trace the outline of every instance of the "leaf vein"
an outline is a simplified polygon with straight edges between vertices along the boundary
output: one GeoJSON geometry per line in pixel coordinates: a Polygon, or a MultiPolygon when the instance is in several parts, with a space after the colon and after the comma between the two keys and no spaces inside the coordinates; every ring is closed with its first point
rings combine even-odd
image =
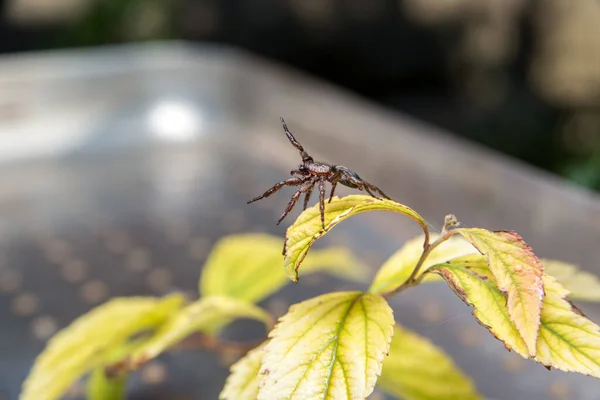
{"type": "MultiPolygon", "coordinates": [[[[348,307],[346,311],[340,320],[337,331],[335,337],[337,340],[335,344],[334,349],[332,356],[333,362],[330,367],[330,369],[327,378],[326,387],[324,395],[325,395],[324,399],[326,399],[330,389],[331,384],[331,380],[333,369],[334,364],[337,357],[337,351],[341,340],[339,336],[341,331],[343,330],[347,319],[350,312],[356,303],[358,301],[363,298],[363,293],[359,293],[357,297],[350,302],[348,307]]],[[[349,385],[347,384],[347,390],[349,389],[349,385]]]]}

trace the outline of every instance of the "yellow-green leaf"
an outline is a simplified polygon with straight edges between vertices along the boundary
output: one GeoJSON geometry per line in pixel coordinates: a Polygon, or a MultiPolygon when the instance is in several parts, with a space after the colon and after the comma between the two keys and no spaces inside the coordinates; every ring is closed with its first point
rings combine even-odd
{"type": "Polygon", "coordinates": [[[599,277],[591,273],[581,270],[578,266],[561,261],[546,259],[541,259],[546,274],[555,277],[559,283],[565,287],[570,293],[568,297],[574,300],[578,300],[596,302],[600,302],[600,281],[599,277]]]}
{"type": "Polygon", "coordinates": [[[220,400],[237,400],[244,399],[253,400],[257,399],[259,388],[259,384],[263,376],[260,372],[264,348],[264,344],[261,345],[251,350],[240,360],[231,367],[231,372],[219,397],[220,400]]]}
{"type": "Polygon", "coordinates": [[[600,378],[600,327],[586,317],[565,298],[569,292],[551,277],[546,275],[544,279],[546,290],[539,337],[537,345],[537,353],[536,360],[546,366],[569,372],[576,372],[600,378]]]}
{"type": "Polygon", "coordinates": [[[86,386],[87,400],[126,400],[125,392],[128,376],[127,374],[119,375],[113,378],[109,378],[107,377],[103,368],[96,368],[90,375],[86,386]]]}
{"type": "Polygon", "coordinates": [[[258,399],[299,399],[316,398],[324,400],[333,399],[363,399],[371,394],[381,370],[381,364],[388,350],[393,333],[393,312],[387,303],[380,295],[358,292],[336,292],[317,297],[292,306],[287,314],[281,318],[277,326],[269,335],[272,339],[266,346],[263,356],[261,373],[267,374],[261,382],[258,399]]]}
{"type": "MultiPolygon", "coordinates": [[[[283,268],[282,241],[280,237],[264,234],[241,234],[227,237],[221,240],[215,247],[209,256],[203,270],[200,282],[200,291],[204,297],[214,295],[227,296],[250,302],[257,302],[272,294],[284,286],[289,282],[283,268]]],[[[368,275],[368,269],[352,255],[349,250],[339,247],[333,247],[314,251],[305,259],[305,272],[324,272],[347,279],[364,281],[368,275]]]]}
{"type": "MultiPolygon", "coordinates": [[[[422,235],[408,241],[395,253],[385,262],[378,272],[369,290],[370,292],[383,293],[390,291],[405,283],[415,268],[423,251],[424,236],[422,235]]],[[[448,240],[444,241],[429,254],[419,272],[419,275],[427,271],[430,266],[438,264],[460,256],[477,253],[477,249],[465,239],[459,236],[451,236],[448,240]]],[[[432,234],[430,240],[434,241],[440,236],[437,234],[432,234]]]]}
{"type": "Polygon", "coordinates": [[[500,289],[507,294],[507,304],[510,317],[524,340],[530,355],[534,357],[536,350],[536,344],[539,332],[540,318],[544,296],[543,275],[543,268],[541,263],[530,248],[517,232],[501,231],[494,232],[478,228],[461,228],[454,231],[461,234],[477,248],[480,252],[488,257],[488,263],[500,289]]]}
{"type": "Polygon", "coordinates": [[[409,217],[417,222],[422,228],[426,235],[428,235],[428,229],[425,221],[418,213],[406,206],[390,200],[380,200],[372,197],[360,195],[352,195],[342,198],[334,197],[331,203],[327,203],[325,209],[325,229],[322,228],[319,206],[318,204],[304,211],[287,230],[285,236],[285,271],[288,277],[294,282],[298,281],[298,268],[303,261],[313,243],[332,229],[343,220],[360,213],[372,211],[393,211],[409,217]]]}
{"type": "Polygon", "coordinates": [[[456,294],[467,304],[474,307],[473,314],[479,323],[490,330],[493,335],[502,342],[508,350],[513,350],[526,358],[530,355],[521,336],[509,316],[506,306],[506,297],[498,288],[493,278],[489,279],[482,277],[459,262],[452,261],[448,263],[432,267],[430,271],[440,274],[456,294]]]}
{"type": "MultiPolygon", "coordinates": [[[[543,275],[546,292],[543,303],[539,336],[537,342],[535,360],[543,365],[569,372],[576,372],[600,378],[600,327],[591,321],[565,298],[570,293],[551,276],[543,275]]],[[[504,295],[496,286],[493,280],[483,278],[463,265],[449,263],[433,267],[432,271],[440,273],[458,295],[468,304],[474,307],[473,313],[481,324],[487,327],[495,337],[504,342],[508,350],[512,349],[528,359],[527,348],[514,323],[510,319],[504,295]]]]}
{"type": "Polygon", "coordinates": [[[114,299],[94,309],[76,320],[69,326],[62,330],[51,339],[46,348],[37,358],[28,378],[24,384],[20,400],[56,400],[81,376],[103,363],[109,351],[126,340],[135,333],[161,325],[169,315],[181,307],[184,301],[182,295],[171,295],[164,298],[138,297],[114,299]]]}
{"type": "Polygon", "coordinates": [[[449,264],[454,265],[460,265],[464,267],[468,270],[474,273],[481,278],[491,283],[497,287],[496,281],[490,269],[488,264],[488,260],[486,256],[479,254],[473,254],[454,258],[446,262],[449,264]]]}
{"type": "Polygon", "coordinates": [[[226,297],[211,296],[211,297],[202,298],[181,309],[167,321],[143,344],[130,355],[127,364],[129,369],[135,369],[140,365],[157,356],[167,349],[177,344],[190,335],[197,332],[205,332],[213,334],[236,318],[249,318],[264,322],[269,328],[272,324],[271,316],[261,308],[250,303],[226,297]]]}
{"type": "Polygon", "coordinates": [[[406,329],[396,325],[388,357],[384,361],[382,373],[377,383],[378,387],[392,395],[405,400],[478,400],[483,398],[478,392],[472,380],[468,377],[463,372],[442,349],[432,344],[429,340],[406,329]]]}
{"type": "MultiPolygon", "coordinates": [[[[541,259],[545,274],[554,277],[566,289],[570,292],[568,296],[569,299],[596,302],[600,301],[600,281],[599,277],[591,273],[581,270],[576,266],[572,264],[557,260],[545,259],[541,259]]],[[[494,279],[487,263],[487,257],[480,255],[458,257],[450,261],[454,264],[460,264],[479,275],[490,279],[494,279]]],[[[427,274],[434,276],[440,276],[436,274],[427,274]]],[[[432,279],[425,279],[429,281],[432,279]]]]}
{"type": "Polygon", "coordinates": [[[110,399],[118,400],[125,399],[125,391],[129,374],[126,372],[115,370],[111,370],[107,367],[123,360],[148,337],[144,335],[140,335],[124,342],[117,346],[107,350],[102,364],[96,367],[91,373],[86,384],[86,390],[87,400],[105,400],[110,399]]]}

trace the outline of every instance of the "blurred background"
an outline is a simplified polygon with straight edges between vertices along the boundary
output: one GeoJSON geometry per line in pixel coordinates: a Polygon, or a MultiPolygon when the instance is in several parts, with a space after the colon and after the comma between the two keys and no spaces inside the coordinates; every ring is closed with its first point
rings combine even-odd
{"type": "Polygon", "coordinates": [[[232,45],[289,65],[336,84],[394,110],[398,110],[562,176],[580,185],[598,190],[600,183],[600,0],[276,0],[52,0],[0,0],[0,52],[4,53],[168,39],[179,39],[232,45]]]}

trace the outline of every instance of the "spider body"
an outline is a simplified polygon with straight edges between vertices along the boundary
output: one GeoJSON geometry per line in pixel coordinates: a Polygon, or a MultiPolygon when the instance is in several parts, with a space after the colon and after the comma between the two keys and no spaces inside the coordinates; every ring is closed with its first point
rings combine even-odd
{"type": "Polygon", "coordinates": [[[302,162],[297,169],[290,171],[291,177],[276,184],[261,195],[247,202],[249,204],[255,201],[268,197],[280,189],[285,186],[297,186],[298,190],[293,195],[285,210],[277,222],[278,225],[284,219],[294,206],[301,195],[305,194],[303,209],[307,208],[314,187],[318,186],[320,201],[319,200],[322,226],[325,229],[324,221],[325,195],[325,182],[331,183],[331,190],[328,202],[332,200],[337,183],[355,189],[364,190],[373,197],[380,199],[382,198],[376,194],[388,199],[390,198],[378,188],[360,178],[358,174],[346,167],[341,165],[332,165],[322,162],[316,161],[307,153],[289,130],[283,118],[280,118],[284,131],[292,145],[298,149],[302,158],[302,162]]]}
{"type": "Polygon", "coordinates": [[[319,162],[313,162],[305,167],[302,165],[298,168],[302,168],[302,169],[310,174],[318,176],[327,176],[333,172],[333,167],[325,163],[319,162]]]}

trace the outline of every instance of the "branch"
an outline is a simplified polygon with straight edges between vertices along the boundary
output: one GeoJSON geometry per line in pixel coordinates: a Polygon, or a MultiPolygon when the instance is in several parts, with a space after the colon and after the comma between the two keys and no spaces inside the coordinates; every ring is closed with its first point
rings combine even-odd
{"type": "Polygon", "coordinates": [[[424,276],[423,274],[418,277],[417,276],[425,261],[434,249],[449,238],[454,233],[452,230],[458,227],[460,224],[454,215],[450,214],[445,217],[444,225],[440,237],[431,243],[426,243],[423,251],[415,267],[407,280],[396,288],[383,294],[382,296],[387,299],[410,287],[418,285],[422,280],[424,276]]]}

